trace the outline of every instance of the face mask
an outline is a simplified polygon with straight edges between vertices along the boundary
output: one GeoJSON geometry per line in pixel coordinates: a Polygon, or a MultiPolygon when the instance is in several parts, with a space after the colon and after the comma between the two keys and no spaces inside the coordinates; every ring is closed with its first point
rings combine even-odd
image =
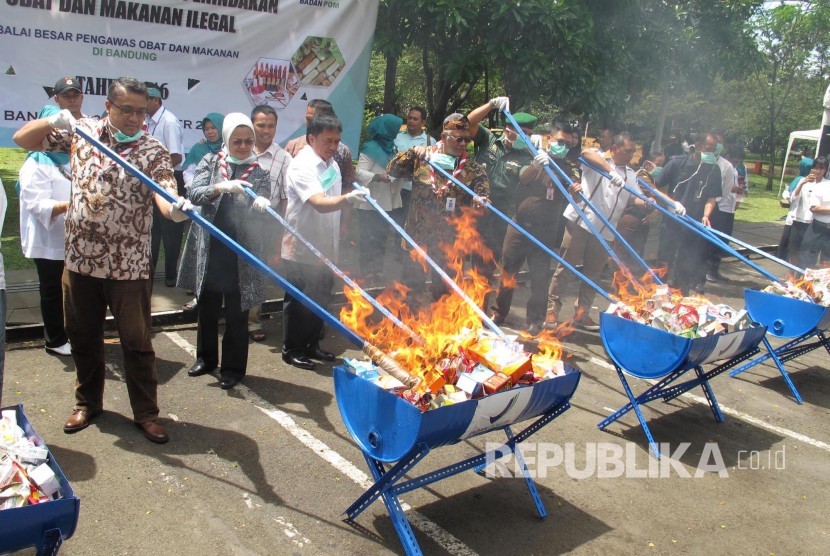
{"type": "Polygon", "coordinates": [[[327,192],[336,182],[338,178],[338,174],[333,165],[332,165],[321,175],[319,179],[322,188],[324,192],[327,192]]]}
{"type": "Polygon", "coordinates": [[[455,158],[449,155],[437,153],[432,155],[430,159],[431,161],[441,168],[447,171],[453,171],[455,164],[455,158]]]}
{"type": "Polygon", "coordinates": [[[549,152],[551,156],[555,159],[563,159],[567,154],[569,150],[568,146],[563,144],[559,144],[558,142],[554,142],[549,145],[549,152]]]}
{"type": "Polygon", "coordinates": [[[253,153],[244,159],[239,159],[232,155],[228,154],[228,159],[231,163],[239,165],[240,164],[247,164],[251,163],[257,158],[253,153]]]}
{"type": "Polygon", "coordinates": [[[719,156],[721,155],[724,149],[724,147],[722,143],[717,143],[715,151],[715,154],[719,156]]]}
{"type": "Polygon", "coordinates": [[[659,177],[663,170],[663,167],[655,166],[650,173],[653,179],[655,179],[655,180],[659,177]]]}
{"type": "Polygon", "coordinates": [[[701,162],[705,164],[715,164],[716,162],[716,157],[715,153],[711,152],[701,152],[701,162]]]}
{"type": "Polygon", "coordinates": [[[521,137],[517,137],[515,141],[512,142],[511,148],[514,150],[524,150],[526,145],[524,139],[521,137]]]}
{"type": "Polygon", "coordinates": [[[127,135],[110,123],[110,127],[116,132],[111,136],[119,143],[130,143],[135,141],[142,137],[145,132],[141,129],[135,134],[131,136],[127,135]]]}

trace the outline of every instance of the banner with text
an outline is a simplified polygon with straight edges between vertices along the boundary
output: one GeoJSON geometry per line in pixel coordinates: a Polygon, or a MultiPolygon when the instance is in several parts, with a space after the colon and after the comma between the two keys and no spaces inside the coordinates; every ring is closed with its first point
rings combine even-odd
{"type": "Polygon", "coordinates": [[[113,0],[0,0],[0,146],[14,146],[11,136],[25,122],[36,117],[44,104],[55,104],[52,89],[59,77],[73,76],[80,82],[84,94],[83,113],[100,116],[110,81],[124,75],[159,84],[166,109],[173,112],[183,124],[186,150],[203,138],[200,121],[210,112],[249,114],[254,105],[268,104],[276,108],[279,118],[276,140],[284,145],[287,140],[304,132],[307,101],[317,98],[331,101],[344,126],[343,139],[357,156],[378,0],[169,0],[135,1],[113,0]]]}

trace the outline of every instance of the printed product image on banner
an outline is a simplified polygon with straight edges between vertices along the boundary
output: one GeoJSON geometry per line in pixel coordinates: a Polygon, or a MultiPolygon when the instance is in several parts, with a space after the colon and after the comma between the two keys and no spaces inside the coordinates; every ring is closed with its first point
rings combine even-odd
{"type": "Polygon", "coordinates": [[[345,66],[345,61],[335,39],[309,36],[292,57],[292,62],[297,69],[300,82],[306,86],[330,87],[345,66]]]}
{"type": "Polygon", "coordinates": [[[285,108],[296,93],[300,84],[294,65],[289,60],[260,57],[246,76],[243,83],[254,105],[262,105],[267,104],[278,110],[285,108]]]}

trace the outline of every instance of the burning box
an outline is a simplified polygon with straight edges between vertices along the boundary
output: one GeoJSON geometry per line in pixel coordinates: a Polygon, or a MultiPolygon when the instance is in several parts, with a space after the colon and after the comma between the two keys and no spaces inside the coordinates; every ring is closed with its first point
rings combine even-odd
{"type": "Polygon", "coordinates": [[[455,386],[472,397],[481,397],[484,393],[484,383],[496,373],[480,364],[468,373],[461,373],[455,386]]]}
{"type": "Polygon", "coordinates": [[[499,338],[484,336],[468,348],[468,353],[472,359],[479,361],[494,371],[503,373],[510,377],[511,381],[515,383],[528,371],[532,369],[531,357],[522,348],[520,344],[503,340],[499,338]]]}
{"type": "Polygon", "coordinates": [[[486,394],[492,394],[512,387],[511,377],[503,373],[499,372],[492,376],[483,383],[484,390],[486,394]]]}

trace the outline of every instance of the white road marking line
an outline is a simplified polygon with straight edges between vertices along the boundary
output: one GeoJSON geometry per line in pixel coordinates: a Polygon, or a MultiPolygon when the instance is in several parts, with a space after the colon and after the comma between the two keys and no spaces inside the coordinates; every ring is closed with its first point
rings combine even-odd
{"type": "MultiPolygon", "coordinates": [[[[308,448],[362,488],[367,489],[375,483],[368,475],[334,450],[297,424],[292,417],[252,391],[243,384],[239,384],[234,388],[247,400],[253,402],[258,409],[273,419],[308,448]]],[[[450,533],[402,501],[401,505],[412,525],[430,538],[451,554],[462,556],[477,556],[476,552],[450,533]]],[[[196,358],[196,349],[190,342],[176,332],[162,332],[166,337],[192,357],[196,358]]]]}
{"type": "MultiPolygon", "coordinates": [[[[735,417],[783,436],[786,436],[826,451],[830,451],[830,444],[807,436],[797,432],[771,424],[741,411],[733,409],[718,403],[722,413],[735,417]]],[[[593,363],[604,368],[615,370],[614,366],[604,360],[592,356],[588,358],[589,362],[593,363]]],[[[695,395],[687,392],[680,396],[708,406],[708,402],[705,397],[695,395]]],[[[653,384],[658,381],[652,380],[647,380],[653,384]]],[[[602,408],[612,412],[617,411],[606,408],[602,408]]]]}
{"type": "Polygon", "coordinates": [[[307,544],[311,544],[311,540],[300,534],[293,524],[289,522],[281,516],[273,519],[278,523],[284,527],[283,532],[291,541],[293,543],[299,547],[302,547],[307,544]]]}

